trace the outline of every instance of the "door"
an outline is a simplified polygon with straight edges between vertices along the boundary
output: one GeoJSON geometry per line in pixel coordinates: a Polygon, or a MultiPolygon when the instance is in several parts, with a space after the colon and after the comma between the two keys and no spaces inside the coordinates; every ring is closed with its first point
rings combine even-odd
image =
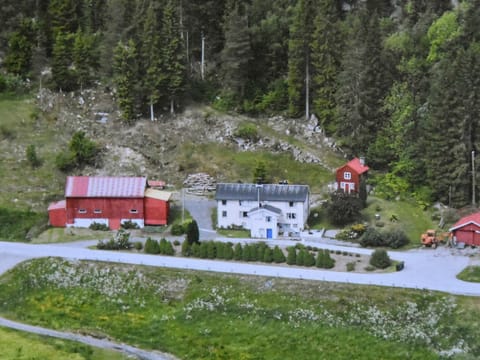
{"type": "Polygon", "coordinates": [[[273,235],[273,233],[272,229],[266,229],[266,235],[267,239],[272,239],[273,235]]]}

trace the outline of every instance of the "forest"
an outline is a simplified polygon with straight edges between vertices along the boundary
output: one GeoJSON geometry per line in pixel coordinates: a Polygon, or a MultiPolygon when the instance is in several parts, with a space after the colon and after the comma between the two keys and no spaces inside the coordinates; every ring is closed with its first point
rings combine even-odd
{"type": "Polygon", "coordinates": [[[479,192],[475,159],[480,149],[480,0],[189,0],[2,0],[0,9],[0,91],[19,92],[44,86],[57,91],[69,92],[102,85],[114,91],[125,126],[132,126],[139,118],[156,118],[160,113],[179,112],[190,102],[209,104],[219,110],[241,113],[260,117],[280,115],[290,118],[317,118],[319,127],[351,156],[365,156],[371,169],[376,172],[375,184],[387,197],[394,198],[400,194],[409,194],[419,202],[441,201],[447,205],[459,207],[475,202],[475,194],[479,192]]]}

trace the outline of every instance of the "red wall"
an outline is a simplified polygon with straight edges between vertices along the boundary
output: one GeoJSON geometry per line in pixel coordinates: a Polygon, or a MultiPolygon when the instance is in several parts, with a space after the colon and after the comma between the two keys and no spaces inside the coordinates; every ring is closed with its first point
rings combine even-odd
{"type": "Polygon", "coordinates": [[[53,209],[48,211],[49,215],[49,222],[51,226],[56,227],[65,227],[66,223],[66,210],[64,209],[53,209]]]}
{"type": "Polygon", "coordinates": [[[355,183],[355,187],[354,191],[358,193],[360,181],[360,177],[357,172],[351,168],[347,165],[345,165],[337,170],[336,175],[336,181],[338,185],[338,189],[342,189],[340,187],[340,183],[343,182],[351,182],[355,183]],[[350,172],[351,174],[351,179],[349,180],[344,179],[344,173],[346,172],[350,172]]]}
{"type": "Polygon", "coordinates": [[[480,234],[475,231],[480,231],[480,227],[479,227],[474,224],[468,224],[456,230],[454,230],[454,234],[453,234],[456,238],[457,242],[461,242],[467,244],[465,245],[469,245],[480,246],[480,234]]]}
{"type": "Polygon", "coordinates": [[[97,218],[120,219],[143,219],[144,217],[143,198],[66,198],[67,207],[66,219],[68,224],[73,224],[75,218],[97,218]],[[87,213],[79,213],[79,209],[85,209],[87,213]],[[138,213],[130,213],[130,209],[136,209],[138,213]],[[96,209],[101,211],[101,213],[94,213],[96,209]]]}
{"type": "Polygon", "coordinates": [[[165,201],[147,197],[145,199],[145,225],[166,225],[167,223],[169,211],[169,203],[165,201]]]}

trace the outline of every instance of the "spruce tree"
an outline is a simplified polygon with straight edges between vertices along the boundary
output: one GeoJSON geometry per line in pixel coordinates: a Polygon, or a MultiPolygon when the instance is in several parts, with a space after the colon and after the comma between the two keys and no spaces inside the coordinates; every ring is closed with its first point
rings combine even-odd
{"type": "Polygon", "coordinates": [[[192,221],[188,223],[186,233],[186,240],[191,244],[200,242],[199,241],[199,230],[197,222],[194,220],[192,220],[192,221]]]}
{"type": "Polygon", "coordinates": [[[76,84],[74,73],[71,69],[73,61],[73,56],[72,52],[74,35],[70,33],[58,32],[57,36],[56,36],[53,50],[52,67],[51,71],[52,73],[52,77],[57,89],[68,91],[75,90],[76,84]]]}
{"type": "Polygon", "coordinates": [[[221,54],[222,66],[221,64],[223,89],[227,93],[233,94],[237,99],[241,99],[245,96],[245,91],[248,74],[248,64],[251,57],[251,50],[249,32],[247,18],[244,7],[237,1],[229,1],[227,7],[227,11],[224,24],[225,44],[221,54]]]}
{"type": "Polygon", "coordinates": [[[275,263],[282,263],[286,261],[286,260],[285,256],[283,252],[279,247],[280,246],[276,245],[273,250],[273,258],[275,263]]]}
{"type": "Polygon", "coordinates": [[[305,260],[306,250],[303,248],[301,248],[298,253],[296,257],[296,265],[300,266],[304,266],[305,262],[305,260]]]}
{"type": "Polygon", "coordinates": [[[31,67],[32,58],[34,43],[36,32],[32,21],[23,19],[21,22],[18,30],[13,32],[9,37],[7,55],[6,54],[4,65],[8,72],[21,76],[24,78],[28,77],[31,67]]]}
{"type": "Polygon", "coordinates": [[[311,267],[315,265],[315,260],[314,256],[310,251],[306,251],[304,261],[304,265],[308,267],[311,267]]]}
{"type": "Polygon", "coordinates": [[[264,252],[263,261],[267,263],[272,263],[274,260],[274,256],[273,251],[270,247],[266,247],[264,252]]]}
{"type": "Polygon", "coordinates": [[[125,46],[121,41],[115,49],[114,56],[114,80],[117,90],[117,96],[118,104],[122,113],[122,117],[124,121],[131,124],[135,118],[136,114],[135,114],[137,71],[137,56],[136,47],[134,42],[131,38],[125,46]]]}
{"type": "Polygon", "coordinates": [[[242,243],[236,243],[234,247],[234,251],[233,256],[236,261],[242,260],[243,256],[243,248],[241,244],[242,243]]]}
{"type": "Polygon", "coordinates": [[[336,115],[336,100],[335,96],[337,89],[337,77],[341,69],[341,65],[344,37],[341,29],[340,14],[335,0],[325,0],[320,3],[318,9],[319,13],[315,19],[315,29],[311,45],[313,72],[313,82],[312,86],[314,95],[313,106],[315,113],[318,117],[320,125],[331,135],[334,131],[336,115]]]}
{"type": "Polygon", "coordinates": [[[170,104],[170,112],[174,114],[175,105],[179,100],[179,95],[183,92],[185,84],[185,54],[182,41],[180,35],[180,29],[175,11],[174,0],[169,0],[163,10],[162,25],[160,37],[161,43],[161,62],[162,76],[164,79],[162,83],[166,90],[166,95],[170,104]]]}

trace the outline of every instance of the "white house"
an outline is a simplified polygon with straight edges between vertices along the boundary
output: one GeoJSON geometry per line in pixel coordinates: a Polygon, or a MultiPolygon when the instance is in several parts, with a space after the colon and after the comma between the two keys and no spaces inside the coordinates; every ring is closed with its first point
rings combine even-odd
{"type": "Polygon", "coordinates": [[[305,185],[261,184],[219,183],[216,188],[217,214],[218,228],[241,227],[250,230],[252,238],[277,238],[281,236],[294,236],[304,229],[309,213],[309,187],[305,185]]]}

